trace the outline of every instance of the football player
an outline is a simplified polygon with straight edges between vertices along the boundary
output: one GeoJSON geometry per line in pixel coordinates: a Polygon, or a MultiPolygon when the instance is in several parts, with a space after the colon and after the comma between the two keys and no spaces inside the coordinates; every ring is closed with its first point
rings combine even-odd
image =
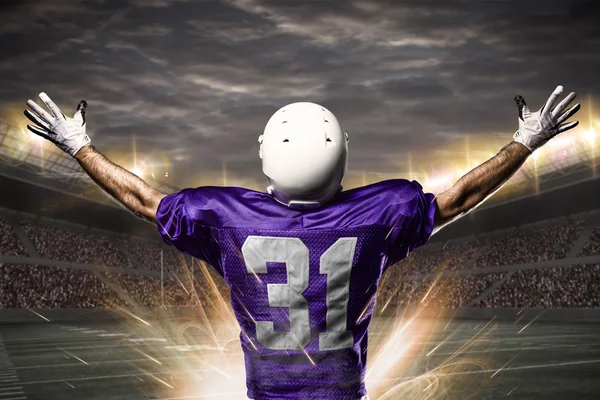
{"type": "Polygon", "coordinates": [[[400,179],[389,180],[346,191],[341,187],[347,163],[348,136],[335,116],[324,107],[311,103],[294,103],[279,109],[269,120],[259,140],[263,171],[268,181],[267,193],[235,187],[197,187],[167,195],[158,192],[137,176],[113,163],[93,147],[86,133],[85,102],[81,102],[73,118],[66,117],[45,93],[39,94],[48,111],[29,99],[25,114],[34,123],[27,128],[52,142],[72,156],[98,185],[139,217],[155,223],[162,239],[182,252],[209,263],[220,273],[231,288],[231,300],[241,331],[240,338],[245,357],[248,397],[252,399],[367,399],[364,381],[367,355],[367,333],[379,280],[386,269],[402,260],[413,250],[425,244],[435,231],[473,210],[502,186],[535,150],[555,136],[576,126],[578,122],[566,121],[580,109],[579,103],[567,109],[576,96],[574,92],[558,103],[563,88],[559,85],[540,110],[531,113],[522,97],[515,98],[519,107],[518,129],[513,139],[492,158],[463,176],[448,190],[435,196],[424,192],[419,182],[400,179]]]}

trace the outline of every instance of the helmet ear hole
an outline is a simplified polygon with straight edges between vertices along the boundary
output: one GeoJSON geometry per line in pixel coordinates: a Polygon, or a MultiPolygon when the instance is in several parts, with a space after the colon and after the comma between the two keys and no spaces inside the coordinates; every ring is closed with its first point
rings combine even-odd
{"type": "Polygon", "coordinates": [[[284,139],[283,141],[284,143],[288,143],[289,141],[289,139],[284,139]]]}

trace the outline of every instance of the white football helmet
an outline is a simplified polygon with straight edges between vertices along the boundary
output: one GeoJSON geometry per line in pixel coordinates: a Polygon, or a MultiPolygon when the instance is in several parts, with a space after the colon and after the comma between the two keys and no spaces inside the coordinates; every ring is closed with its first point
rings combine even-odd
{"type": "Polygon", "coordinates": [[[262,160],[263,171],[269,182],[267,190],[279,202],[289,207],[298,209],[317,208],[326,204],[339,191],[347,168],[348,136],[335,116],[328,110],[320,105],[308,102],[298,102],[282,107],[270,118],[263,133],[258,140],[260,144],[259,156],[262,160]]]}

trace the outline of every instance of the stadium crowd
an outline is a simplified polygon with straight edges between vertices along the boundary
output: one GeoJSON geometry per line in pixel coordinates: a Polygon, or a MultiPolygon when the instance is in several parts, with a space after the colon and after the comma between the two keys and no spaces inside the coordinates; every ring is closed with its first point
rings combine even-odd
{"type": "MultiPolygon", "coordinates": [[[[412,275],[425,275],[430,273],[463,269],[485,268],[494,266],[519,264],[564,258],[575,243],[586,225],[584,221],[577,221],[569,223],[564,222],[541,227],[532,227],[528,229],[515,229],[505,232],[501,236],[493,238],[478,237],[465,242],[453,244],[447,244],[437,251],[431,252],[425,247],[416,251],[400,264],[402,269],[412,275]]],[[[588,243],[588,253],[600,254],[600,231],[595,239],[594,235],[588,243]]]]}
{"type": "Polygon", "coordinates": [[[81,270],[66,268],[47,267],[35,265],[9,265],[0,263],[0,308],[85,308],[106,307],[126,304],[91,272],[81,270]]]}
{"type": "Polygon", "coordinates": [[[19,256],[27,256],[27,252],[22,244],[19,240],[14,232],[13,228],[9,221],[5,219],[0,217],[0,254],[6,255],[19,256]]]}
{"type": "Polygon", "coordinates": [[[600,254],[600,220],[596,223],[595,229],[580,254],[582,256],[587,256],[596,255],[600,254]]]}
{"type": "Polygon", "coordinates": [[[75,262],[80,263],[113,266],[127,268],[133,268],[132,262],[119,251],[117,241],[114,239],[106,236],[96,235],[91,233],[67,230],[61,227],[39,224],[33,224],[25,222],[21,224],[30,239],[42,258],[54,260],[75,262]]]}
{"type": "Polygon", "coordinates": [[[182,282],[176,283],[174,279],[168,276],[163,280],[162,291],[160,278],[152,277],[107,273],[106,276],[109,281],[133,300],[131,306],[140,306],[148,308],[154,308],[164,306],[173,306],[192,305],[194,300],[190,290],[185,289],[182,282]]]}
{"type": "Polygon", "coordinates": [[[543,227],[510,232],[495,240],[487,246],[485,250],[473,263],[472,268],[481,268],[502,265],[510,265],[558,259],[564,258],[575,243],[585,226],[584,222],[577,221],[573,223],[554,224],[543,227]]]}
{"type": "MultiPolygon", "coordinates": [[[[13,265],[0,263],[0,308],[94,308],[98,307],[109,308],[154,308],[164,306],[202,305],[207,306],[214,301],[205,289],[200,290],[199,285],[193,285],[167,275],[163,282],[163,291],[161,292],[161,278],[111,273],[103,273],[100,278],[93,272],[69,268],[51,267],[35,265],[13,265]]],[[[222,290],[222,284],[216,284],[216,290],[222,290]]]]}
{"type": "Polygon", "coordinates": [[[482,275],[470,275],[445,278],[435,278],[424,280],[388,280],[383,283],[379,290],[377,303],[380,309],[391,305],[396,307],[417,306],[422,305],[440,308],[457,308],[470,306],[471,302],[479,296],[495,282],[502,278],[502,274],[486,274],[482,275]]]}
{"type": "Polygon", "coordinates": [[[477,303],[476,307],[511,308],[600,308],[600,264],[591,265],[573,266],[558,268],[520,270],[510,276],[505,283],[477,303]]]}
{"type": "Polygon", "coordinates": [[[450,271],[471,268],[478,251],[481,251],[483,244],[478,240],[474,240],[461,243],[451,244],[446,244],[442,249],[430,253],[420,250],[415,251],[412,256],[401,262],[402,268],[411,275],[424,275],[435,272],[450,271]]]}
{"type": "Polygon", "coordinates": [[[170,247],[157,244],[152,244],[140,241],[128,240],[127,245],[128,250],[139,260],[145,269],[156,270],[161,270],[161,251],[162,253],[162,263],[165,271],[171,271],[175,272],[180,271],[184,271],[191,263],[190,258],[183,255],[170,247]]]}
{"type": "MultiPolygon", "coordinates": [[[[213,304],[215,289],[228,298],[227,288],[223,280],[213,269],[179,254],[161,243],[130,239],[125,241],[93,232],[62,226],[21,222],[21,226],[43,259],[128,268],[140,267],[154,272],[154,277],[141,276],[131,269],[128,274],[103,273],[64,268],[32,265],[9,265],[0,263],[0,308],[64,308],[137,306],[150,307],[205,304],[213,304]],[[156,273],[161,267],[161,250],[165,269],[162,296],[160,279],[156,273]]],[[[423,304],[439,307],[464,307],[470,305],[494,283],[503,278],[506,274],[487,274],[439,277],[444,272],[564,258],[573,247],[585,226],[585,222],[562,222],[507,231],[500,236],[481,236],[465,241],[446,244],[434,252],[425,247],[411,254],[406,260],[388,269],[380,285],[377,307],[393,307],[423,304]]],[[[599,307],[600,265],[590,265],[547,269],[528,269],[509,274],[503,283],[473,305],[479,307],[599,307]]],[[[27,257],[27,251],[15,233],[13,224],[6,219],[0,217],[0,255],[27,257]]],[[[600,255],[600,223],[599,223],[579,255],[600,255]]]]}

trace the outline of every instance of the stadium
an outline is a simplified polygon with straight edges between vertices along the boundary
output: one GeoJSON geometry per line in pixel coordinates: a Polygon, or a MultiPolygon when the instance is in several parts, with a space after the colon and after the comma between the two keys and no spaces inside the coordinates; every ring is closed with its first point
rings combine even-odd
{"type": "MultiPolygon", "coordinates": [[[[0,327],[0,399],[133,399],[236,398],[244,393],[243,365],[235,321],[228,302],[228,289],[220,276],[201,262],[177,253],[157,238],[155,228],[139,220],[103,194],[69,157],[48,145],[43,150],[19,128],[3,123],[0,141],[1,170],[0,327]]],[[[440,399],[445,398],[537,398],[541,389],[552,391],[548,398],[561,399],[568,395],[592,399],[600,393],[597,378],[600,367],[598,326],[600,319],[600,183],[595,170],[595,128],[591,122],[588,130],[576,132],[553,146],[564,146],[524,167],[488,204],[433,237],[429,243],[386,273],[380,286],[372,326],[367,384],[376,398],[440,399]]],[[[421,176],[432,192],[445,181],[421,176]]],[[[179,189],[151,180],[151,184],[168,193],[179,189]]],[[[349,177],[363,185],[369,175],[349,177]]]]}
{"type": "Polygon", "coordinates": [[[0,6],[0,400],[182,400],[186,399],[385,400],[600,399],[600,127],[598,73],[600,66],[600,2],[591,0],[498,1],[440,0],[399,1],[151,0],[4,0],[0,6]]]}

